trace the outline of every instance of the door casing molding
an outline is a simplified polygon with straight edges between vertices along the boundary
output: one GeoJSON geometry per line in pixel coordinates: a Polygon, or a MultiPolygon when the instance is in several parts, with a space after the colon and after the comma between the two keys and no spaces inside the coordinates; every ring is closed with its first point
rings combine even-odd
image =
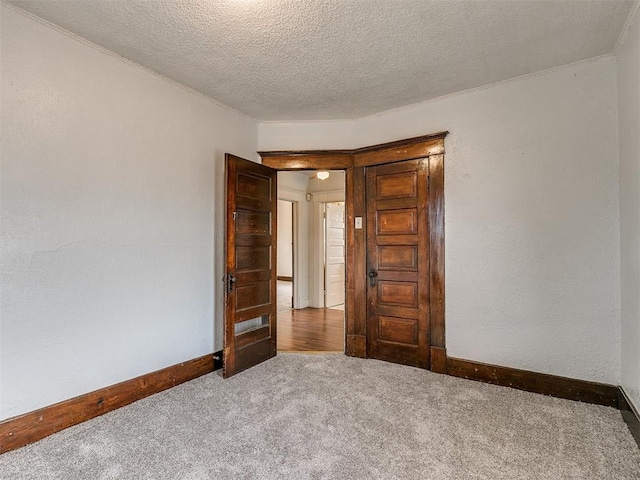
{"type": "Polygon", "coordinates": [[[446,373],[445,315],[444,222],[444,141],[448,131],[349,150],[258,151],[264,165],[280,170],[346,170],[345,202],[346,210],[346,253],[345,354],[366,359],[366,311],[367,307],[366,280],[366,208],[365,167],[421,158],[428,158],[428,178],[429,196],[428,215],[430,275],[429,283],[430,349],[430,369],[435,372],[446,373]],[[355,217],[361,217],[363,222],[362,229],[355,229],[355,217]]]}

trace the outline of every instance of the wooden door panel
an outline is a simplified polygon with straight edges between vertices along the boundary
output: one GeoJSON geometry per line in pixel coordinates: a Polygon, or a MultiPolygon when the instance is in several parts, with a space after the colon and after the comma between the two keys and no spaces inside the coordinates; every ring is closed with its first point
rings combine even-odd
{"type": "Polygon", "coordinates": [[[367,271],[369,275],[367,293],[368,300],[367,315],[367,356],[384,360],[425,368],[429,368],[429,270],[427,212],[428,192],[427,159],[419,159],[367,168],[367,271]]]}
{"type": "Polygon", "coordinates": [[[407,171],[409,172],[381,175],[377,176],[376,200],[382,200],[400,198],[415,198],[417,195],[417,172],[413,171],[407,171]]]}
{"type": "Polygon", "coordinates": [[[271,268],[271,260],[270,256],[271,250],[269,246],[250,246],[236,245],[236,264],[235,266],[236,272],[244,272],[263,271],[271,268]]]}
{"type": "Polygon", "coordinates": [[[414,307],[405,307],[400,305],[386,304],[377,304],[377,315],[388,316],[394,316],[398,318],[417,319],[419,315],[418,309],[414,307]]]}
{"type": "Polygon", "coordinates": [[[416,319],[400,318],[395,317],[379,316],[379,339],[384,341],[416,345],[418,344],[418,323],[416,319]]]}
{"type": "Polygon", "coordinates": [[[377,235],[413,235],[417,234],[417,208],[411,208],[409,209],[377,210],[376,220],[377,235]]]}
{"type": "Polygon", "coordinates": [[[417,262],[418,258],[417,246],[413,245],[378,245],[378,250],[377,254],[378,260],[378,267],[379,271],[405,271],[416,272],[418,266],[417,262]]]}
{"type": "MultiPolygon", "coordinates": [[[[261,282],[271,281],[270,277],[270,273],[266,272],[263,270],[245,270],[235,274],[234,290],[253,295],[252,289],[254,284],[261,282]]],[[[234,298],[239,296],[237,294],[234,298]]]]}
{"type": "Polygon", "coordinates": [[[268,305],[272,302],[271,293],[271,280],[261,282],[249,283],[236,287],[236,312],[241,312],[241,311],[268,305]]]}
{"type": "MultiPolygon", "coordinates": [[[[272,247],[272,237],[267,235],[262,236],[258,235],[242,234],[236,234],[235,241],[236,247],[240,246],[255,247],[272,247]]],[[[269,265],[274,265],[271,261],[269,265]]]]}
{"type": "Polygon", "coordinates": [[[421,368],[427,368],[416,364],[415,358],[419,355],[420,347],[419,345],[408,345],[395,342],[387,342],[382,340],[376,345],[377,356],[376,358],[395,363],[412,366],[418,366],[421,368]]]}
{"type": "MultiPolygon", "coordinates": [[[[235,359],[235,365],[236,373],[243,371],[271,358],[275,355],[270,339],[273,336],[274,332],[269,332],[269,336],[258,340],[252,339],[255,343],[249,343],[240,347],[237,347],[238,353],[235,359]]],[[[225,378],[231,376],[227,374],[225,378]]]]}
{"type": "Polygon", "coordinates": [[[377,239],[378,246],[384,245],[395,246],[405,245],[408,246],[416,246],[417,236],[415,235],[379,235],[377,239]]]}
{"type": "Polygon", "coordinates": [[[236,344],[237,348],[241,348],[252,345],[264,339],[267,339],[270,335],[270,328],[267,324],[266,326],[259,327],[236,335],[236,344]]]}
{"type": "Polygon", "coordinates": [[[418,276],[416,272],[413,272],[401,270],[379,270],[377,278],[378,279],[378,283],[387,281],[392,282],[418,282],[418,276]]]}
{"type": "Polygon", "coordinates": [[[235,289],[242,288],[247,286],[252,283],[259,282],[271,281],[271,269],[267,268],[260,270],[258,270],[257,265],[250,269],[235,270],[235,289]]]}
{"type": "Polygon", "coordinates": [[[270,212],[258,212],[242,210],[238,210],[237,213],[235,222],[237,235],[245,234],[253,236],[254,235],[260,235],[271,236],[271,228],[270,224],[271,220],[270,212]]]}
{"type": "Polygon", "coordinates": [[[264,206],[270,203],[271,187],[271,183],[269,178],[261,175],[255,175],[250,172],[238,172],[237,177],[237,182],[236,193],[237,197],[246,197],[260,200],[266,202],[264,206]]]}
{"type": "Polygon", "coordinates": [[[384,280],[380,280],[378,283],[378,305],[395,305],[407,307],[417,307],[418,305],[417,282],[396,282],[384,280]]]}
{"type": "Polygon", "coordinates": [[[270,168],[227,154],[226,159],[227,192],[226,239],[226,260],[224,362],[223,374],[226,378],[276,355],[277,320],[276,315],[276,236],[277,172],[270,168]]]}

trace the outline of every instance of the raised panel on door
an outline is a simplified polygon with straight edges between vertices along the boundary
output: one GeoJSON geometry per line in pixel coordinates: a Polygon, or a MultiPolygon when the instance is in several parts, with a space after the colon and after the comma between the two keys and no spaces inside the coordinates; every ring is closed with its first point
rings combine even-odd
{"type": "Polygon", "coordinates": [[[418,251],[416,245],[378,245],[377,258],[379,270],[394,271],[417,272],[418,266],[418,251]]]}
{"type": "Polygon", "coordinates": [[[227,154],[226,159],[227,191],[225,303],[224,358],[223,374],[226,378],[276,355],[277,326],[276,310],[276,199],[277,193],[276,170],[227,154]]]}
{"type": "Polygon", "coordinates": [[[413,235],[417,234],[418,225],[417,216],[417,208],[406,208],[404,209],[378,210],[376,213],[375,223],[376,227],[376,235],[413,235]]]}
{"type": "Polygon", "coordinates": [[[419,299],[418,298],[418,283],[414,281],[391,281],[383,279],[377,279],[377,301],[379,305],[403,306],[409,308],[418,308],[419,299]]]}
{"type": "Polygon", "coordinates": [[[416,319],[384,316],[380,315],[379,318],[379,330],[378,334],[379,338],[385,341],[397,343],[401,343],[407,345],[414,346],[418,344],[418,323],[416,319]]]}
{"type": "Polygon", "coordinates": [[[429,272],[427,208],[428,196],[428,159],[418,159],[367,168],[367,300],[367,356],[373,358],[425,368],[429,368],[429,272]]]}

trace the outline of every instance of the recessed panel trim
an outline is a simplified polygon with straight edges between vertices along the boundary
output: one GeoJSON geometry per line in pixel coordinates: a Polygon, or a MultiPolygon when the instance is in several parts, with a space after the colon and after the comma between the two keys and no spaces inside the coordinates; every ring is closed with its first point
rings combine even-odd
{"type": "Polygon", "coordinates": [[[417,208],[406,208],[408,209],[386,210],[377,211],[377,221],[376,223],[378,235],[391,235],[414,234],[418,234],[417,213],[417,208]]]}

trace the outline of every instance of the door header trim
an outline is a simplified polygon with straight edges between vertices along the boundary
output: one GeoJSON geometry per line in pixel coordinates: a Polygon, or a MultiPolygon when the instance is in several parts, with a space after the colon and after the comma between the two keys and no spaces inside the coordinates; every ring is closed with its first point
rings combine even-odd
{"type": "Polygon", "coordinates": [[[258,152],[262,159],[263,164],[279,170],[314,170],[319,168],[340,170],[355,167],[376,165],[426,157],[433,155],[439,155],[444,153],[444,140],[449,131],[437,133],[348,150],[302,150],[280,151],[264,151],[258,152]]]}

